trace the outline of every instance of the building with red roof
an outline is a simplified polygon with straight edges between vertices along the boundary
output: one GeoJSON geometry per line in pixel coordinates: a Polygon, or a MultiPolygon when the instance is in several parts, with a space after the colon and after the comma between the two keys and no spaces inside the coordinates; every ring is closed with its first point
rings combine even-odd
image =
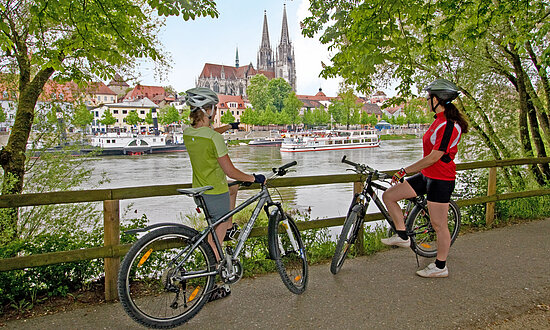
{"type": "Polygon", "coordinates": [[[133,89],[129,91],[123,99],[124,102],[131,102],[139,100],[144,98],[148,98],[158,106],[162,106],[171,102],[175,100],[175,97],[167,92],[164,87],[158,86],[148,86],[137,84],[133,89]]]}

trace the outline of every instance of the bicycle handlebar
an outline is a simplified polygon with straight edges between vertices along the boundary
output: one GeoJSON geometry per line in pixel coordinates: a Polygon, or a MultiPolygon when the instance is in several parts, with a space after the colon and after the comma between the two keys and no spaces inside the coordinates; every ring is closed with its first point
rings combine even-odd
{"type": "MultiPolygon", "coordinates": [[[[298,164],[295,160],[291,162],[286,164],[278,168],[272,168],[273,173],[274,174],[269,177],[265,179],[268,180],[274,177],[275,176],[283,176],[288,173],[287,169],[298,164]]],[[[249,186],[253,183],[252,182],[240,181],[235,181],[228,183],[228,186],[238,185],[249,186]]]]}
{"type": "Polygon", "coordinates": [[[376,178],[382,180],[391,178],[391,176],[386,174],[387,173],[380,172],[366,165],[353,162],[346,159],[346,155],[344,155],[341,161],[341,162],[355,167],[355,172],[360,173],[365,173],[366,171],[371,172],[373,172],[379,176],[376,178]]]}

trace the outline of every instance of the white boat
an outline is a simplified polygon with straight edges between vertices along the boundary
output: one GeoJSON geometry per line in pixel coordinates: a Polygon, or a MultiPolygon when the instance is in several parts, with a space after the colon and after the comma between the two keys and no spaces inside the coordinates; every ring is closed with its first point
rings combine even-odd
{"type": "Polygon", "coordinates": [[[91,149],[82,149],[80,153],[86,153],[101,147],[101,155],[138,155],[156,153],[186,151],[185,146],[176,134],[169,135],[165,134],[156,135],[152,134],[109,133],[93,136],[91,143],[91,149]]]}
{"type": "Polygon", "coordinates": [[[253,146],[279,146],[283,143],[283,138],[267,137],[263,138],[257,138],[249,142],[248,145],[253,146]]]}
{"type": "Polygon", "coordinates": [[[379,147],[380,144],[378,136],[374,130],[333,130],[329,131],[320,131],[304,133],[295,136],[285,137],[280,149],[281,152],[298,152],[317,151],[328,150],[351,149],[366,148],[379,147]]]}

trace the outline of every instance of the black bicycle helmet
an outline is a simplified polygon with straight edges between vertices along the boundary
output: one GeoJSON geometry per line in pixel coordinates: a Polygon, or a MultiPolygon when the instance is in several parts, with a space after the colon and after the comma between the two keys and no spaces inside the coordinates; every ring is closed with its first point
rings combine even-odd
{"type": "Polygon", "coordinates": [[[198,87],[187,90],[185,98],[186,102],[193,110],[201,108],[208,105],[212,106],[216,105],[219,101],[219,99],[216,93],[210,89],[205,87],[198,87]]]}
{"type": "Polygon", "coordinates": [[[424,88],[424,92],[425,90],[431,96],[436,96],[437,99],[445,103],[449,103],[458,97],[459,91],[456,85],[450,81],[443,79],[437,79],[424,88]]]}

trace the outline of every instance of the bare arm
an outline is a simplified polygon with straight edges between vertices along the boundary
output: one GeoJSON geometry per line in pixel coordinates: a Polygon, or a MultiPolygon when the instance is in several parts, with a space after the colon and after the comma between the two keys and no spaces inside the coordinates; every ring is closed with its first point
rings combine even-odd
{"type": "Polygon", "coordinates": [[[408,166],[404,168],[407,173],[415,173],[421,171],[421,170],[430,166],[437,162],[445,153],[442,151],[436,150],[432,150],[430,154],[411,165],[408,166]]]}
{"type": "Polygon", "coordinates": [[[215,131],[221,134],[222,134],[228,130],[231,129],[231,125],[228,124],[214,128],[215,131]]]}
{"type": "Polygon", "coordinates": [[[227,176],[235,180],[249,182],[254,182],[255,179],[253,175],[246,174],[235,167],[230,159],[229,154],[221,157],[217,158],[219,164],[222,169],[227,176]]]}

